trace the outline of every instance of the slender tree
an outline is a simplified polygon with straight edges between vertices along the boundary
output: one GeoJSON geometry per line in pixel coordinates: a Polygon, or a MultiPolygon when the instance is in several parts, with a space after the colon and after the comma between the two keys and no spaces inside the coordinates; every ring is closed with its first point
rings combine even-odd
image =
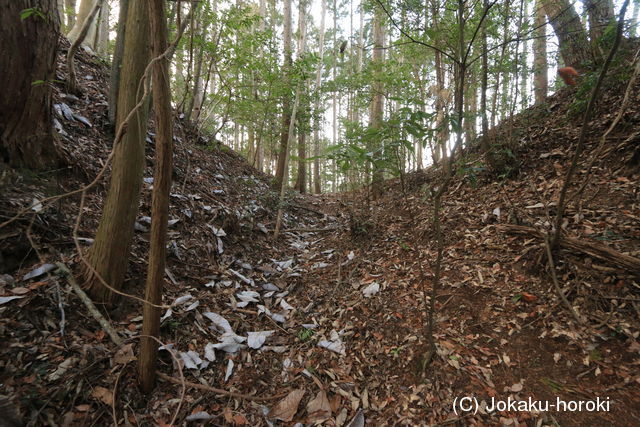
{"type": "Polygon", "coordinates": [[[127,15],[129,7],[129,0],[119,0],[119,14],[117,32],[114,52],[112,60],[110,77],[109,82],[108,105],[108,113],[109,121],[113,124],[115,123],[118,97],[118,92],[120,81],[121,69],[124,51],[125,35],[126,31],[127,15]]]}
{"type": "Polygon", "coordinates": [[[319,59],[316,74],[316,100],[315,109],[316,123],[314,127],[314,168],[313,173],[314,193],[319,194],[321,193],[320,171],[320,131],[322,126],[321,109],[322,95],[321,91],[322,87],[322,74],[324,58],[325,23],[326,9],[326,0],[321,0],[321,11],[318,47],[319,50],[318,55],[319,59]]]}
{"type": "MultiPolygon", "coordinates": [[[[111,290],[103,285],[98,275],[112,288],[117,290],[121,289],[126,272],[130,248],[133,238],[134,224],[137,213],[144,166],[144,144],[147,126],[147,108],[140,108],[127,123],[126,132],[120,141],[116,141],[110,185],[96,236],[87,256],[89,264],[85,269],[85,276],[90,294],[95,301],[110,303],[113,296],[111,290]]],[[[125,46],[119,92],[117,114],[117,128],[123,126],[128,115],[141,100],[142,88],[140,83],[149,59],[149,28],[147,0],[130,0],[125,40],[125,46]]]]}
{"type": "MultiPolygon", "coordinates": [[[[304,101],[301,103],[300,112],[298,120],[298,162],[297,177],[294,188],[301,193],[306,193],[306,177],[307,173],[306,162],[306,138],[308,129],[309,111],[307,100],[308,96],[303,96],[304,101]]],[[[306,10],[307,4],[305,0],[299,0],[299,15],[298,19],[299,33],[298,60],[304,59],[306,47],[306,10]]],[[[306,86],[306,80],[301,83],[306,86]]]]}
{"type": "Polygon", "coordinates": [[[67,20],[66,25],[66,29],[69,30],[75,25],[76,11],[76,0],[65,0],[65,4],[66,18],[67,20]]]}
{"type": "MultiPolygon", "coordinates": [[[[148,0],[153,58],[160,58],[153,66],[153,99],[156,129],[156,162],[154,176],[154,185],[152,199],[150,249],[145,299],[158,306],[162,301],[162,291],[165,272],[166,242],[172,171],[173,131],[169,69],[169,60],[162,56],[167,49],[167,27],[163,0],[148,0]]],[[[160,309],[145,302],[143,310],[143,322],[139,366],[140,382],[144,391],[149,392],[153,389],[155,380],[155,370],[158,346],[157,341],[149,337],[158,337],[160,324],[160,309]]]]}
{"type": "MultiPolygon", "coordinates": [[[[378,132],[382,125],[384,106],[384,84],[382,80],[382,70],[384,59],[384,12],[380,6],[376,4],[375,6],[373,22],[373,48],[372,65],[374,69],[374,77],[372,85],[372,97],[369,126],[374,132],[378,132]]],[[[378,137],[376,137],[372,147],[375,153],[372,168],[372,177],[371,188],[373,200],[382,195],[383,173],[376,161],[380,159],[382,147],[378,137]]]]}
{"type": "Polygon", "coordinates": [[[536,0],[534,8],[535,9],[533,53],[534,57],[534,87],[535,103],[538,104],[544,103],[548,92],[548,80],[547,45],[547,32],[545,16],[541,0],[536,0]]]}
{"type": "MultiPolygon", "coordinates": [[[[289,134],[291,119],[290,92],[287,90],[283,97],[282,106],[282,125],[279,150],[275,178],[275,182],[276,188],[280,188],[286,180],[286,159],[289,146],[289,134]]],[[[292,49],[291,44],[292,34],[291,23],[292,19],[291,14],[291,0],[284,0],[284,24],[283,37],[284,63],[282,72],[285,82],[291,82],[292,54],[292,49]]]]}

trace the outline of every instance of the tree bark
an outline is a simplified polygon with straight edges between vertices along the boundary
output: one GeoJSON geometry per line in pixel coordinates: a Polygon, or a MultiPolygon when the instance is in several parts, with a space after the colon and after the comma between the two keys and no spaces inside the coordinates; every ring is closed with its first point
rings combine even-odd
{"type": "MultiPolygon", "coordinates": [[[[493,162],[492,158],[489,134],[489,123],[487,111],[488,74],[488,52],[487,29],[488,22],[485,20],[481,29],[482,45],[482,66],[481,89],[481,96],[480,105],[481,115],[482,137],[480,142],[481,148],[484,153],[487,164],[491,166],[493,162]]],[[[485,11],[487,10],[488,0],[483,1],[485,11]]]]}
{"type": "Polygon", "coordinates": [[[545,102],[548,91],[548,73],[547,50],[547,28],[545,15],[541,0],[536,0],[535,4],[534,37],[533,45],[534,55],[534,86],[535,104],[541,104],[545,102]]]}
{"type": "Polygon", "coordinates": [[[613,2],[612,0],[584,0],[584,6],[587,10],[589,26],[589,35],[592,43],[598,41],[603,35],[608,25],[615,24],[615,12],[613,2]]]}
{"type": "Polygon", "coordinates": [[[69,30],[75,25],[76,13],[76,0],[65,0],[66,17],[67,19],[66,25],[66,29],[69,30]]]}
{"type": "MultiPolygon", "coordinates": [[[[173,130],[169,73],[169,60],[164,58],[153,65],[153,96],[156,130],[156,159],[151,217],[150,249],[145,299],[158,306],[162,301],[162,292],[165,269],[166,246],[172,172],[173,130]]],[[[167,26],[163,0],[148,0],[153,57],[158,57],[164,53],[167,48],[167,26]]],[[[139,366],[140,382],[144,392],[149,393],[154,387],[158,345],[157,341],[143,336],[141,343],[139,366]]],[[[161,312],[159,307],[154,307],[145,302],[143,310],[143,320],[142,335],[158,337],[159,333],[161,312]]]]}
{"type": "Polygon", "coordinates": [[[80,31],[68,50],[67,57],[68,76],[67,83],[67,92],[74,94],[79,95],[81,92],[77,81],[74,62],[75,55],[79,47],[85,39],[95,17],[99,10],[107,1],[102,0],[96,0],[90,12],[86,17],[80,27],[80,31]]]}
{"type": "Polygon", "coordinates": [[[593,58],[590,53],[588,39],[579,17],[574,8],[570,0],[541,0],[542,5],[549,20],[559,41],[560,52],[565,65],[580,70],[588,67],[593,58]]]}
{"type": "MultiPolygon", "coordinates": [[[[133,237],[135,220],[139,206],[139,197],[144,167],[144,147],[147,125],[147,109],[143,105],[128,122],[125,134],[115,147],[110,186],[94,243],[88,253],[89,264],[102,279],[114,289],[121,290],[126,271],[129,253],[133,237]]],[[[122,126],[126,118],[140,100],[140,80],[149,61],[149,29],[147,0],[130,0],[125,40],[125,44],[117,112],[117,129],[122,126]]],[[[111,303],[113,297],[112,291],[103,285],[92,270],[87,267],[85,274],[88,290],[94,301],[111,303]]]]}
{"type": "Polygon", "coordinates": [[[318,40],[319,51],[318,55],[319,59],[316,75],[316,88],[317,98],[315,108],[317,117],[314,129],[314,168],[313,172],[314,190],[314,194],[321,194],[320,161],[320,132],[323,120],[320,116],[322,97],[321,89],[322,87],[322,74],[324,55],[325,23],[326,9],[326,0],[321,0],[321,17],[319,33],[319,42],[318,40]]]}
{"type": "Polygon", "coordinates": [[[126,26],[129,4],[129,0],[120,0],[119,5],[119,15],[118,24],[115,47],[111,66],[110,83],[108,98],[108,115],[109,121],[113,124],[115,123],[116,117],[118,94],[122,62],[124,51],[126,26]]]}
{"type": "MultiPolygon", "coordinates": [[[[307,96],[305,96],[301,106],[298,121],[298,164],[297,177],[294,188],[302,194],[306,193],[306,136],[308,129],[308,122],[309,120],[307,96]]],[[[297,57],[298,61],[302,60],[305,54],[306,46],[306,9],[307,5],[305,0],[299,0],[299,13],[298,20],[299,40],[297,57]]],[[[306,81],[302,81],[302,85],[306,86],[306,81]]]]}
{"type": "Polygon", "coordinates": [[[104,1],[97,19],[95,40],[94,45],[94,49],[97,54],[104,58],[107,58],[109,38],[109,22],[110,10],[109,1],[104,1]]]}
{"type": "MultiPolygon", "coordinates": [[[[69,32],[67,36],[71,43],[75,42],[81,31],[84,23],[92,10],[96,0],[81,0],[79,10],[74,25],[69,32]]],[[[96,26],[96,22],[94,18],[86,36],[86,40],[90,40],[85,44],[94,49],[93,41],[95,36],[96,26]]]]}
{"type": "MultiPolygon", "coordinates": [[[[374,71],[374,76],[372,86],[372,98],[369,127],[375,131],[379,130],[382,124],[384,107],[384,85],[382,81],[382,70],[384,59],[384,23],[383,16],[384,12],[380,6],[376,5],[374,13],[373,24],[373,45],[372,64],[374,71]]],[[[374,162],[382,157],[380,152],[382,143],[378,138],[374,139],[372,150],[379,154],[374,154],[374,161],[372,165],[372,178],[371,185],[372,197],[374,200],[378,198],[382,195],[383,176],[383,170],[374,162]]]]}
{"type": "MultiPolygon", "coordinates": [[[[283,98],[282,125],[280,144],[280,148],[278,156],[275,179],[276,188],[280,188],[286,180],[286,171],[285,171],[287,152],[288,151],[289,131],[291,120],[291,116],[290,95],[287,91],[283,98]]],[[[291,79],[292,58],[291,37],[292,39],[291,20],[291,0],[284,0],[284,23],[283,40],[284,54],[283,77],[285,81],[290,83],[291,79]]]]}
{"type": "Polygon", "coordinates": [[[0,159],[12,166],[39,169],[53,167],[59,162],[52,129],[52,82],[55,76],[55,65],[60,25],[56,0],[12,0],[3,2],[0,6],[0,60],[0,81],[5,82],[0,102],[0,159]],[[37,12],[21,20],[21,11],[33,8],[37,12]]]}

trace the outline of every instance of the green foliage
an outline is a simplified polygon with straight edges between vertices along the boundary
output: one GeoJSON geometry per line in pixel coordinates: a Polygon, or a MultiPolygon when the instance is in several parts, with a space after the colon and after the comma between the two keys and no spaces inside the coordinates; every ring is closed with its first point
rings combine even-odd
{"type": "Polygon", "coordinates": [[[493,161],[492,168],[496,176],[500,179],[506,179],[514,177],[519,172],[520,164],[518,159],[511,148],[498,144],[493,144],[491,148],[493,161]]]}
{"type": "Polygon", "coordinates": [[[303,343],[308,341],[312,339],[312,338],[315,334],[315,330],[303,328],[298,333],[298,339],[303,343]]]}
{"type": "Polygon", "coordinates": [[[460,165],[456,170],[458,175],[464,177],[470,184],[473,188],[477,188],[478,182],[478,175],[479,175],[486,171],[486,167],[483,165],[472,165],[468,166],[464,165],[460,165]]]}
{"type": "Polygon", "coordinates": [[[48,19],[46,15],[43,11],[38,8],[33,7],[35,8],[28,8],[21,11],[20,15],[20,19],[24,21],[25,20],[31,17],[33,17],[41,19],[45,21],[49,20],[48,19]]]}
{"type": "Polygon", "coordinates": [[[581,76],[578,87],[575,93],[573,101],[570,105],[568,111],[568,115],[570,119],[575,119],[580,117],[585,112],[590,97],[597,82],[598,77],[597,73],[589,72],[581,76]]]}

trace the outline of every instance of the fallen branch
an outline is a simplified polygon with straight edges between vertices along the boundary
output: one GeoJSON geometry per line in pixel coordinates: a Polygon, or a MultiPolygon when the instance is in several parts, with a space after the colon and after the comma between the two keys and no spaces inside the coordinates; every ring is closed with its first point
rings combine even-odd
{"type": "Polygon", "coordinates": [[[278,400],[286,397],[289,393],[285,393],[273,396],[267,397],[254,396],[240,393],[233,392],[208,386],[201,384],[189,382],[183,382],[166,374],[159,372],[157,372],[158,377],[166,381],[176,384],[184,385],[188,387],[221,395],[255,401],[265,401],[278,400]]]}
{"type": "Polygon", "coordinates": [[[569,302],[561,288],[558,281],[555,269],[555,265],[548,236],[544,236],[545,248],[549,263],[549,266],[554,287],[560,299],[565,306],[565,307],[576,321],[579,325],[583,323],[582,319],[579,317],[569,302]]]}
{"type": "MultiPolygon", "coordinates": [[[[640,276],[640,259],[629,255],[624,254],[609,247],[601,244],[572,237],[562,236],[558,244],[561,248],[583,254],[612,264],[636,276],[640,276]]],[[[513,234],[532,236],[544,241],[546,234],[533,227],[505,224],[503,225],[498,225],[497,228],[508,233],[513,234]]]]}
{"type": "Polygon", "coordinates": [[[339,227],[330,227],[326,228],[319,229],[307,228],[295,228],[287,229],[282,231],[283,233],[290,232],[306,232],[313,233],[324,232],[335,231],[339,229],[339,227]]]}
{"type": "Polygon", "coordinates": [[[113,342],[118,346],[122,346],[123,342],[122,340],[115,330],[99,311],[84,291],[80,288],[67,266],[61,262],[57,262],[56,264],[62,273],[66,276],[67,280],[94,319],[98,322],[103,329],[110,337],[113,342]]]}

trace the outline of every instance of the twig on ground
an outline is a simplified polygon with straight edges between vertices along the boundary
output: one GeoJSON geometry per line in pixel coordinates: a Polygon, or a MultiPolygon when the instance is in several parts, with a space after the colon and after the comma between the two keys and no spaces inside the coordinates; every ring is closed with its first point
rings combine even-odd
{"type": "MultiPolygon", "coordinates": [[[[266,397],[256,396],[233,392],[208,386],[201,384],[193,383],[184,381],[182,384],[188,387],[217,394],[219,395],[232,397],[254,401],[267,401],[278,400],[287,396],[289,394],[285,393],[273,396],[266,397]]],[[[157,372],[158,377],[166,381],[178,384],[182,383],[177,379],[161,372],[157,372]]]]}
{"type": "Polygon", "coordinates": [[[80,287],[75,280],[75,279],[66,265],[61,262],[57,262],[56,264],[71,286],[77,295],[84,304],[89,312],[100,325],[104,331],[108,334],[113,342],[118,346],[122,346],[123,341],[115,330],[99,311],[87,295],[80,287]]]}
{"type": "Polygon", "coordinates": [[[562,290],[559,284],[555,270],[555,265],[548,236],[545,236],[545,248],[549,263],[551,273],[552,281],[554,285],[556,291],[559,297],[567,309],[574,318],[578,324],[583,324],[582,320],[577,314],[567,299],[562,290]]]}

